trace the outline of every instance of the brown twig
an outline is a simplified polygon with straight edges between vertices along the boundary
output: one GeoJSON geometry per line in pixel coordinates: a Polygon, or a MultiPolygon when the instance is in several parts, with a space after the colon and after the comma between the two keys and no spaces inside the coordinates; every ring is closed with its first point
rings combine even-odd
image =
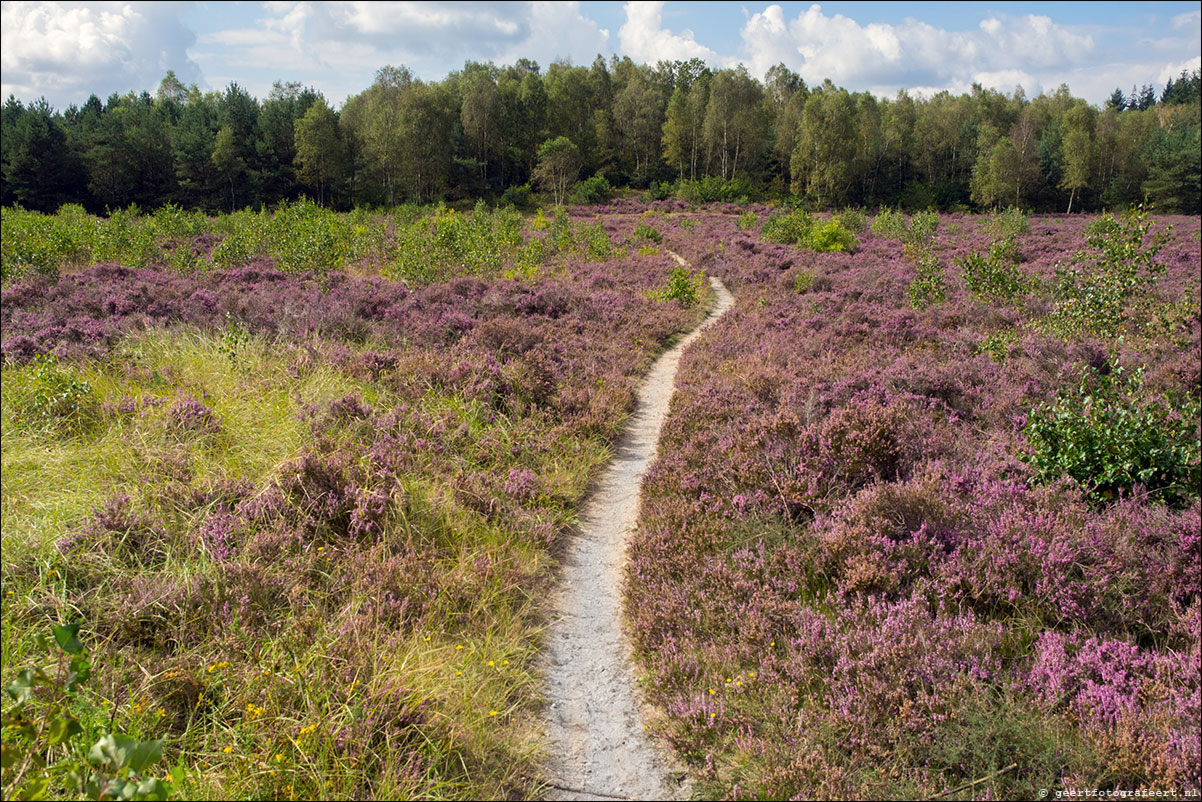
{"type": "Polygon", "coordinates": [[[936,794],[933,798],[939,798],[947,796],[966,790],[1003,774],[1017,768],[1018,763],[1012,763],[1004,768],[986,776],[952,789],[936,794]]]}

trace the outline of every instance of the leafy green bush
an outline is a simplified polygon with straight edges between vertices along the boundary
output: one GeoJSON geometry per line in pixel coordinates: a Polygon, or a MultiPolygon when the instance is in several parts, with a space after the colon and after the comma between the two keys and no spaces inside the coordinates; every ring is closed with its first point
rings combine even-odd
{"type": "Polygon", "coordinates": [[[500,199],[501,205],[510,205],[520,209],[526,209],[530,207],[533,199],[533,190],[529,182],[521,185],[515,185],[508,187],[502,194],[500,199]]]}
{"type": "Polygon", "coordinates": [[[605,261],[620,254],[621,249],[618,245],[614,244],[605,231],[602,223],[598,221],[592,224],[582,225],[580,231],[580,237],[584,243],[584,253],[591,261],[605,261]]]}
{"type": "Polygon", "coordinates": [[[812,216],[806,211],[799,209],[795,209],[789,212],[779,211],[772,213],[762,226],[762,236],[770,242],[799,245],[806,241],[814,224],[812,216]]]}
{"type": "Polygon", "coordinates": [[[268,231],[271,253],[279,269],[286,273],[312,272],[322,275],[343,265],[349,251],[349,230],[343,219],[333,212],[303,197],[293,204],[283,203],[269,219],[268,231]]]}
{"type": "Polygon", "coordinates": [[[604,175],[598,173],[578,185],[576,192],[578,201],[583,204],[597,204],[606,203],[612,198],[613,189],[608,180],[604,175]]]}
{"type": "Polygon", "coordinates": [[[92,243],[90,259],[95,262],[116,262],[128,267],[139,268],[146,267],[158,260],[160,253],[156,239],[153,219],[143,218],[135,204],[125,209],[110,212],[107,220],[101,218],[95,229],[95,238],[92,243]]]}
{"type": "Polygon", "coordinates": [[[757,217],[754,211],[749,209],[739,215],[736,225],[739,230],[750,232],[754,227],[757,221],[757,217]]]}
{"type": "Polygon", "coordinates": [[[857,209],[844,209],[834,214],[832,219],[839,222],[841,226],[852,234],[858,236],[862,234],[866,227],[866,219],[863,213],[857,209]]]}
{"type": "Polygon", "coordinates": [[[888,239],[902,240],[908,232],[908,225],[905,217],[901,212],[886,207],[881,209],[874,219],[870,230],[876,236],[888,239]]]}
{"type": "Polygon", "coordinates": [[[792,286],[795,292],[799,294],[803,294],[809,291],[813,285],[816,275],[813,270],[800,270],[793,278],[792,286]]]}
{"type": "Polygon", "coordinates": [[[668,276],[666,288],[656,294],[657,300],[666,301],[675,300],[687,307],[694,306],[699,301],[702,287],[704,282],[704,274],[700,272],[691,275],[685,267],[677,265],[668,276]]]}
{"type": "Polygon", "coordinates": [[[641,220],[636,224],[631,237],[632,240],[642,239],[652,241],[658,244],[662,242],[662,233],[657,229],[641,220]]]}
{"type": "Polygon", "coordinates": [[[778,212],[769,217],[762,229],[763,236],[770,241],[790,244],[820,252],[848,252],[854,249],[858,244],[856,237],[835,218],[823,223],[816,223],[808,212],[800,209],[795,209],[788,213],[778,212]]]}
{"type": "Polygon", "coordinates": [[[965,257],[957,260],[966,285],[974,297],[983,301],[995,300],[1005,302],[1026,291],[1030,285],[1025,276],[1015,265],[1013,237],[1005,237],[994,242],[986,254],[973,250],[965,257]]]}
{"type": "Polygon", "coordinates": [[[0,210],[0,280],[6,281],[30,273],[53,274],[57,269],[60,259],[55,250],[53,224],[46,216],[36,212],[29,212],[17,207],[5,207],[0,210]]]}
{"type": "Polygon", "coordinates": [[[934,211],[920,211],[912,215],[904,240],[907,251],[913,252],[931,246],[934,236],[939,226],[939,214],[934,211]]]}
{"type": "Polygon", "coordinates": [[[1116,337],[1131,318],[1131,312],[1146,313],[1154,304],[1153,289],[1167,267],[1155,259],[1166,242],[1171,229],[1149,235],[1152,224],[1143,208],[1128,213],[1121,222],[1110,215],[1104,215],[1087,226],[1085,237],[1090,250],[1076,253],[1073,265],[1055,267],[1055,309],[1046,324],[1052,331],[1066,338],[1086,332],[1116,337]]]}
{"type": "Polygon", "coordinates": [[[1088,367],[1082,369],[1076,388],[1059,393],[1054,404],[1043,403],[1031,410],[1024,431],[1031,449],[1021,457],[1032,466],[1039,481],[1053,481],[1066,474],[1081,483],[1091,498],[1100,501],[1109,500],[1139,484],[1172,505],[1198,495],[1201,479],[1198,431],[1200,408],[1197,398],[1149,397],[1145,391],[1141,369],[1125,379],[1121,366],[1107,372],[1088,367]]]}
{"type": "MultiPolygon", "coordinates": [[[[3,760],[0,771],[5,799],[41,799],[82,794],[86,799],[169,800],[171,787],[149,773],[150,768],[161,759],[164,739],[142,742],[124,734],[108,732],[103,722],[83,721],[75,716],[81,707],[78,690],[91,676],[91,664],[79,636],[80,623],[53,627],[51,632],[58,654],[54,662],[54,675],[41,666],[22,669],[3,689],[13,704],[3,709],[3,760]],[[95,738],[89,750],[83,744],[95,738]]],[[[179,785],[185,776],[181,765],[172,771],[172,783],[179,785]]],[[[49,649],[51,638],[41,636],[37,647],[42,653],[49,649]]]]}
{"type": "Polygon", "coordinates": [[[1000,212],[995,211],[990,213],[982,228],[989,236],[997,238],[1014,237],[1029,233],[1030,229],[1029,220],[1020,208],[1012,206],[1000,212]]]}
{"type": "Polygon", "coordinates": [[[916,257],[917,274],[906,290],[912,305],[919,310],[944,302],[946,291],[946,271],[937,255],[932,250],[923,250],[916,257]]]}
{"type": "Polygon", "coordinates": [[[97,421],[99,410],[99,403],[89,382],[77,375],[74,371],[59,364],[52,354],[38,354],[23,371],[27,371],[20,382],[15,382],[10,392],[14,394],[4,399],[5,412],[12,415],[13,422],[22,427],[45,430],[68,435],[84,433],[97,421]]]}
{"type": "Polygon", "coordinates": [[[837,220],[833,219],[822,224],[812,227],[808,235],[802,244],[812,250],[819,252],[849,252],[855,249],[858,244],[856,237],[837,220]]]}
{"type": "Polygon", "coordinates": [[[214,232],[225,234],[223,238],[213,249],[211,258],[214,266],[226,269],[245,265],[257,255],[264,253],[268,247],[268,219],[266,213],[256,213],[244,210],[217,217],[213,225],[214,232]]]}
{"type": "Polygon", "coordinates": [[[652,181],[647,191],[644,195],[645,201],[650,201],[665,200],[671,198],[675,190],[673,183],[666,181],[652,181]]]}
{"type": "Polygon", "coordinates": [[[680,182],[676,192],[679,198],[692,204],[717,203],[746,203],[757,195],[755,189],[747,179],[740,177],[724,180],[717,176],[707,176],[701,179],[692,181],[686,180],[680,182]]]}

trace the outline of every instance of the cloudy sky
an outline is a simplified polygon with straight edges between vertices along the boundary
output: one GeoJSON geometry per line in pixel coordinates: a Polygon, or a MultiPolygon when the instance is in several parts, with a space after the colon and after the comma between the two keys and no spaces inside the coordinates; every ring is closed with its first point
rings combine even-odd
{"type": "Polygon", "coordinates": [[[233,80],[263,98],[275,80],[296,80],[316,87],[337,105],[370,84],[377,67],[406,64],[418,77],[437,80],[471,60],[508,64],[524,56],[545,66],[559,57],[588,65],[597,54],[627,56],[639,62],[700,57],[716,68],[744,64],[759,78],[774,63],[783,62],[813,84],[828,77],[840,86],[892,96],[902,86],[918,92],[965,91],[974,81],[1008,92],[1021,84],[1029,97],[1067,82],[1073,94],[1100,104],[1114,88],[1155,83],[1202,65],[1198,2],[990,2],[964,3],[918,2],[510,2],[35,2],[3,1],[0,55],[2,93],[28,101],[43,96],[59,109],[89,96],[155,88],[167,69],[204,89],[220,89],[233,80]]]}

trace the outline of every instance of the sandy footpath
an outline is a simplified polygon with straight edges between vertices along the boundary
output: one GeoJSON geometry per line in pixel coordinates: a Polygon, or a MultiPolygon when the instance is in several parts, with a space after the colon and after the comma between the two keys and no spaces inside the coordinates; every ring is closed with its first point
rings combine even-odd
{"type": "MultiPolygon", "coordinates": [[[[557,588],[551,600],[553,618],[548,630],[544,665],[548,696],[547,733],[553,749],[545,773],[551,785],[545,798],[553,800],[606,799],[670,799],[684,797],[686,790],[670,779],[668,761],[645,731],[629,644],[622,630],[622,580],[626,559],[626,545],[639,513],[641,481],[653,459],[674,388],[675,372],[684,349],[733,305],[733,298],[717,278],[709,279],[718,301],[705,321],[657,360],[640,387],[636,408],[617,444],[615,456],[602,475],[580,515],[580,530],[567,545],[557,588]]],[[[682,265],[687,264],[677,254],[671,254],[682,265]]]]}

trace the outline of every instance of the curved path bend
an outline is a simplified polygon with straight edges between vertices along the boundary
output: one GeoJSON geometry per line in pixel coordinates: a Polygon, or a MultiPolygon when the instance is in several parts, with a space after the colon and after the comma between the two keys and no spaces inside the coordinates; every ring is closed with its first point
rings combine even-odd
{"type": "MultiPolygon", "coordinates": [[[[552,750],[546,769],[548,800],[608,799],[675,799],[686,791],[668,778],[669,763],[645,731],[630,648],[622,629],[622,586],[627,540],[635,526],[639,510],[641,482],[652,460],[674,388],[675,373],[684,349],[733,305],[733,298],[718,278],[709,278],[718,301],[702,323],[656,361],[639,388],[636,409],[618,441],[615,454],[581,511],[579,532],[569,543],[562,563],[558,586],[550,599],[554,617],[548,628],[544,667],[550,704],[547,730],[552,750]]],[[[680,256],[668,251],[678,263],[688,266],[680,256]]]]}

